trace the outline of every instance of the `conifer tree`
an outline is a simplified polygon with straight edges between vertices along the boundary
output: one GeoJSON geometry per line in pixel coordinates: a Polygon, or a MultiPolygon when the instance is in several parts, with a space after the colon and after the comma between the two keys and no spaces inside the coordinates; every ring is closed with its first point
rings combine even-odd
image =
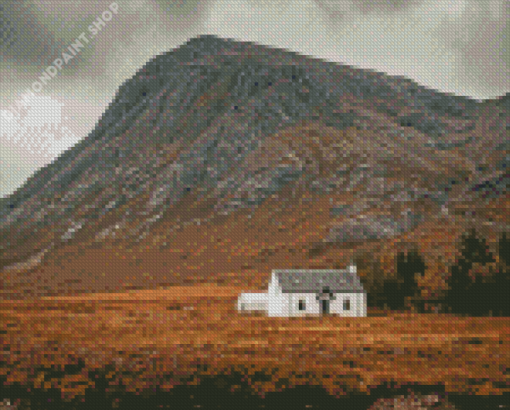
{"type": "Polygon", "coordinates": [[[498,242],[498,255],[501,262],[506,265],[507,269],[508,268],[510,267],[510,238],[508,238],[506,232],[504,232],[500,238],[498,242]]]}
{"type": "Polygon", "coordinates": [[[375,279],[369,283],[371,284],[367,284],[367,306],[370,307],[383,309],[385,300],[384,289],[384,284],[382,280],[378,279],[375,279]]]}
{"type": "Polygon", "coordinates": [[[498,269],[495,274],[492,288],[490,294],[491,301],[490,306],[494,316],[510,316],[510,271],[502,269],[498,269]]]}
{"type": "Polygon", "coordinates": [[[488,247],[486,243],[485,239],[479,239],[474,228],[473,228],[468,236],[464,238],[463,245],[461,249],[462,258],[472,265],[474,263],[479,263],[483,265],[494,261],[492,254],[488,251],[488,247]]]}
{"type": "Polygon", "coordinates": [[[403,310],[405,306],[404,304],[404,300],[401,287],[401,283],[399,283],[398,279],[389,279],[384,282],[384,301],[391,310],[403,310]]]}
{"type": "Polygon", "coordinates": [[[490,305],[495,316],[510,316],[510,259],[510,242],[505,232],[498,241],[498,254],[500,262],[496,269],[491,286],[490,291],[491,302],[490,305]]]}
{"type": "Polygon", "coordinates": [[[402,298],[415,296],[419,289],[417,281],[417,274],[423,277],[426,267],[424,261],[416,249],[412,249],[404,257],[403,253],[397,254],[397,275],[401,283],[402,298]]]}
{"type": "Polygon", "coordinates": [[[406,254],[402,252],[397,253],[396,269],[397,275],[395,279],[387,280],[384,284],[384,290],[385,300],[390,309],[395,310],[402,310],[406,308],[406,298],[415,296],[418,293],[417,274],[423,276],[426,268],[425,263],[415,248],[406,254]]]}
{"type": "Polygon", "coordinates": [[[462,238],[462,243],[460,247],[461,256],[455,265],[451,269],[451,276],[449,282],[449,288],[445,301],[450,306],[453,313],[462,314],[475,314],[479,315],[488,310],[489,305],[487,301],[490,297],[490,285],[488,285],[480,278],[476,278],[474,283],[469,273],[475,263],[483,266],[495,260],[489,251],[485,239],[479,239],[473,228],[470,233],[462,238]]]}

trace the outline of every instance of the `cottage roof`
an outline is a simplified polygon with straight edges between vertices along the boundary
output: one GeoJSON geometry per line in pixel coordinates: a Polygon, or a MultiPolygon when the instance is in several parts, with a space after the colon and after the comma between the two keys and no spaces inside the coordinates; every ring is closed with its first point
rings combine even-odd
{"type": "Polygon", "coordinates": [[[322,269],[317,270],[303,269],[298,270],[273,270],[273,273],[281,287],[283,293],[321,293],[324,287],[329,287],[329,291],[335,293],[341,292],[354,293],[365,292],[357,274],[349,271],[349,269],[344,270],[322,269]]]}

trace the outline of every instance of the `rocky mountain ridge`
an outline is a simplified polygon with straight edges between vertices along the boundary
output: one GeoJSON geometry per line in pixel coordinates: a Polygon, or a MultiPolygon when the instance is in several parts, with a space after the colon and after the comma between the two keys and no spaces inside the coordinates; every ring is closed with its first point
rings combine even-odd
{"type": "MultiPolygon", "coordinates": [[[[302,215],[292,223],[303,228],[311,218],[303,218],[305,208],[325,200],[330,208],[314,232],[315,242],[345,244],[379,240],[405,234],[448,209],[489,200],[500,201],[508,197],[508,131],[510,124],[509,96],[483,102],[432,91],[408,79],[327,62],[283,50],[211,36],[199,36],[176,49],[153,58],[122,86],[92,132],[51,164],[36,172],[21,188],[0,203],[0,267],[5,272],[36,274],[50,254],[65,254],[65,249],[93,246],[107,249],[111,243],[158,249],[166,255],[175,244],[163,237],[193,224],[206,231],[232,216],[249,214],[251,218],[265,206],[281,216],[294,212],[302,215]]],[[[508,219],[503,213],[494,229],[508,229],[508,219]]],[[[284,225],[283,218],[273,217],[271,225],[284,225]]],[[[310,241],[303,248],[315,247],[310,241]]]]}

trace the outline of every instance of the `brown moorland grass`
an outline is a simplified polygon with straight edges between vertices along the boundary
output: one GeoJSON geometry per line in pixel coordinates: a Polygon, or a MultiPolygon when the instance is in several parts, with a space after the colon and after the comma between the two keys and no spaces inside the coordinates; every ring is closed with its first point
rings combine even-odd
{"type": "MultiPolygon", "coordinates": [[[[165,391],[180,383],[198,384],[201,376],[223,374],[237,371],[245,374],[248,387],[262,396],[267,392],[306,383],[321,384],[331,394],[338,396],[353,391],[366,392],[385,383],[443,385],[446,392],[483,395],[500,394],[510,390],[510,328],[508,318],[464,318],[446,314],[386,314],[370,311],[367,318],[316,317],[296,318],[269,318],[263,314],[242,314],[236,311],[236,299],[242,288],[212,285],[198,285],[185,287],[104,294],[89,294],[70,297],[49,297],[24,301],[0,301],[0,338],[3,347],[0,369],[0,377],[7,377],[7,385],[17,382],[33,389],[59,388],[63,398],[70,399],[82,395],[87,387],[94,387],[94,372],[105,372],[111,392],[122,382],[127,392],[148,391],[158,384],[165,391]],[[71,372],[67,366],[82,362],[80,369],[71,372]]],[[[233,392],[243,386],[232,386],[233,392]]]]}

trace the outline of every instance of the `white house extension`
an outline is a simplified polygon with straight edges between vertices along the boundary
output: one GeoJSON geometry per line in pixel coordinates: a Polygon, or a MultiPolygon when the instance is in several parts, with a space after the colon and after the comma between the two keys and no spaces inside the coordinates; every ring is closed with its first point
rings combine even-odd
{"type": "Polygon", "coordinates": [[[297,270],[273,270],[271,280],[268,287],[268,291],[264,293],[241,293],[238,299],[238,311],[265,311],[271,317],[283,317],[332,314],[349,317],[367,317],[366,302],[366,293],[358,277],[355,264],[351,264],[346,270],[332,270],[328,269],[314,270],[303,269],[297,270]]]}

